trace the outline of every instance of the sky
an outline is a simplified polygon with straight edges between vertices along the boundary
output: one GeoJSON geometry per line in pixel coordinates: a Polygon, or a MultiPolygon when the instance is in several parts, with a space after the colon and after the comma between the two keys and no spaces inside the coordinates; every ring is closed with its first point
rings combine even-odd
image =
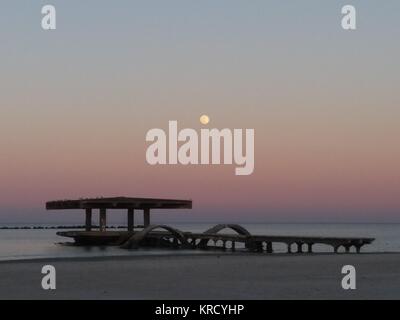
{"type": "Polygon", "coordinates": [[[278,1],[254,0],[154,1],[1,0],[0,8],[0,223],[22,222],[83,221],[82,213],[45,212],[44,205],[48,200],[119,195],[187,199],[193,199],[193,209],[159,214],[161,220],[197,221],[294,222],[400,222],[400,63],[400,2],[396,0],[376,1],[278,1]],[[169,120],[177,120],[179,128],[230,128],[255,129],[255,170],[251,176],[235,176],[234,165],[194,166],[151,166],[146,161],[146,132],[153,128],[167,129],[169,120]],[[347,32],[341,28],[341,7],[347,4],[353,4],[357,11],[357,30],[347,32]],[[57,30],[47,31],[41,29],[41,6],[53,4],[57,11],[57,30]],[[199,117],[206,113],[212,121],[206,126],[200,124],[199,117]]]}

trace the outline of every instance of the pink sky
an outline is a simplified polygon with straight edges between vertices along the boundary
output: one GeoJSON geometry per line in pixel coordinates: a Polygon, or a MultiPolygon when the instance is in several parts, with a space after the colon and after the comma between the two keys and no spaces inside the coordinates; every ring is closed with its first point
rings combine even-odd
{"type": "Polygon", "coordinates": [[[68,4],[59,2],[64,20],[59,29],[50,34],[28,27],[33,21],[27,8],[17,29],[11,30],[0,22],[0,35],[5,45],[1,59],[0,174],[0,221],[47,219],[44,209],[45,200],[114,195],[185,198],[194,200],[193,219],[198,220],[210,218],[275,221],[399,221],[400,201],[400,132],[399,63],[400,47],[397,40],[398,18],[392,14],[379,15],[371,3],[365,6],[364,26],[352,34],[343,33],[327,5],[319,7],[321,23],[315,28],[315,17],[306,5],[293,4],[289,15],[287,5],[276,3],[273,11],[264,3],[246,7],[237,3],[221,10],[181,5],[178,10],[156,9],[144,4],[130,10],[116,6],[110,11],[100,6],[96,16],[89,14],[90,7],[84,5],[78,12],[68,4]],[[146,132],[153,128],[167,129],[168,120],[177,120],[180,128],[200,129],[199,117],[203,114],[211,116],[210,128],[255,128],[255,172],[250,176],[234,176],[234,166],[150,166],[145,162],[146,132]],[[367,24],[373,17],[382,24],[367,24]]]}

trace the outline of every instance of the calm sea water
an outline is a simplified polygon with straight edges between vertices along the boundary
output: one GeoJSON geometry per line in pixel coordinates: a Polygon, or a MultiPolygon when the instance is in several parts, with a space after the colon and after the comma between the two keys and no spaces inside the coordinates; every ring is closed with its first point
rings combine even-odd
{"type": "MultiPolygon", "coordinates": [[[[154,249],[140,250],[125,250],[114,247],[77,247],[61,245],[60,242],[68,241],[68,239],[56,235],[57,230],[51,229],[47,230],[0,230],[0,260],[10,260],[44,258],[69,257],[85,257],[114,256],[167,254],[171,253],[171,250],[154,249]]],[[[288,235],[352,237],[372,237],[376,239],[372,244],[364,247],[362,252],[400,252],[400,224],[240,224],[254,234],[279,235],[288,235]]],[[[209,223],[198,223],[194,224],[184,223],[173,223],[172,225],[183,231],[203,232],[215,224],[209,223]]],[[[285,246],[276,245],[273,249],[277,252],[285,252],[285,246]]],[[[174,254],[185,254],[189,251],[174,250],[174,254]]],[[[315,251],[327,250],[323,246],[316,246],[315,251]]],[[[202,252],[197,249],[196,253],[201,254],[202,252]]]]}

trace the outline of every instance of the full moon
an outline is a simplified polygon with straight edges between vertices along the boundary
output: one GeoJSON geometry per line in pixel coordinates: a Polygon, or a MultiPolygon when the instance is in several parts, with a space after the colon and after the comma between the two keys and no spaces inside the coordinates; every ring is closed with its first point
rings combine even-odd
{"type": "Polygon", "coordinates": [[[205,125],[209,123],[210,119],[207,115],[202,115],[200,118],[200,123],[204,124],[205,125]]]}

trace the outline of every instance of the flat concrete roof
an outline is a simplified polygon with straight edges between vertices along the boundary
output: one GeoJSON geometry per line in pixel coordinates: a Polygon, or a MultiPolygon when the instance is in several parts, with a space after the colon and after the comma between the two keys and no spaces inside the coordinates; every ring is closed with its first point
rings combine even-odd
{"type": "Polygon", "coordinates": [[[53,210],[76,209],[84,209],[88,208],[97,209],[192,209],[192,200],[186,200],[166,199],[148,198],[124,197],[106,197],[104,198],[90,198],[74,200],[59,200],[46,202],[46,210],[53,210]]]}

